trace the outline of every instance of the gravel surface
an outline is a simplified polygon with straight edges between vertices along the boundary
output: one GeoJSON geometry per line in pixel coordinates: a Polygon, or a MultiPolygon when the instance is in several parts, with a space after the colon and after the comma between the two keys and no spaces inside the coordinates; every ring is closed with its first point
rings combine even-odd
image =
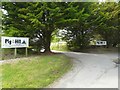
{"type": "Polygon", "coordinates": [[[100,54],[84,53],[68,52],[61,52],[67,55],[68,56],[73,58],[73,63],[74,65],[71,71],[69,72],[60,79],[51,85],[50,84],[50,88],[118,88],[118,66],[117,68],[115,64],[112,60],[118,57],[118,55],[116,54],[100,54]]]}

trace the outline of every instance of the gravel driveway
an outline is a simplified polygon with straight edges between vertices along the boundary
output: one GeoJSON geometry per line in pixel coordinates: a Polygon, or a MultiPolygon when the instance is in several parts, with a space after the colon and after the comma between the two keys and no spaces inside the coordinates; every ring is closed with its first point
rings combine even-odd
{"type": "Polygon", "coordinates": [[[114,63],[111,61],[119,56],[116,54],[100,54],[84,53],[68,52],[61,52],[68,56],[73,58],[73,63],[74,65],[71,71],[69,72],[60,79],[53,84],[49,86],[51,87],[49,88],[118,88],[118,67],[116,67],[115,63],[114,63]]]}

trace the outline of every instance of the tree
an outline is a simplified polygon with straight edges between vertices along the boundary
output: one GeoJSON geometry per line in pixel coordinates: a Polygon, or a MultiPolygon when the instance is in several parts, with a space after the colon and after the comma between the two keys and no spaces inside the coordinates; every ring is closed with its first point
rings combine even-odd
{"type": "Polygon", "coordinates": [[[69,12],[74,12],[69,14],[68,16],[72,16],[71,20],[70,22],[72,23],[66,27],[67,33],[65,39],[68,43],[68,46],[70,49],[79,51],[80,49],[85,48],[88,46],[89,46],[90,40],[106,40],[107,42],[107,47],[112,46],[116,46],[119,42],[119,38],[118,40],[119,34],[118,36],[119,31],[119,27],[118,23],[119,17],[118,19],[119,10],[120,12],[119,5],[120,3],[110,2],[104,3],[98,4],[100,3],[86,3],[80,2],[82,3],[69,3],[69,12]],[[96,38],[98,36],[101,38],[96,38]],[[72,15],[73,16],[75,17],[73,19],[72,15]],[[76,22],[71,22],[72,21],[74,21],[76,22]]]}
{"type": "Polygon", "coordinates": [[[118,41],[119,34],[118,36],[119,28],[118,30],[119,24],[118,26],[118,21],[119,17],[118,19],[118,14],[120,10],[119,7],[119,3],[111,2],[106,2],[108,3],[103,3],[94,5],[95,7],[93,8],[95,8],[93,13],[94,23],[93,23],[96,28],[96,32],[102,36],[104,41],[105,39],[107,42],[107,47],[111,46],[115,46],[117,45],[119,40],[118,41]]]}
{"type": "MultiPolygon", "coordinates": [[[[1,46],[1,42],[2,30],[2,9],[0,7],[0,44],[1,46]]],[[[1,3],[0,2],[0,4],[1,4],[1,3]]]]}
{"type": "Polygon", "coordinates": [[[6,2],[8,3],[3,3],[3,9],[7,10],[8,14],[4,16],[4,24],[5,26],[4,31],[7,35],[16,36],[26,36],[31,38],[33,42],[36,42],[36,45],[40,44],[39,47],[41,46],[42,47],[45,49],[45,52],[50,52],[50,44],[53,31],[54,31],[59,27],[61,22],[60,21],[64,20],[63,15],[64,7],[61,7],[64,3],[59,4],[61,3],[51,2],[25,2],[27,3],[23,2],[20,3],[16,2],[6,2]]]}
{"type": "Polygon", "coordinates": [[[68,15],[72,17],[70,22],[71,22],[70,25],[69,25],[65,28],[67,31],[67,33],[65,39],[67,42],[69,49],[76,50],[78,50],[86,48],[89,44],[90,38],[92,34],[90,33],[92,33],[90,17],[90,13],[91,13],[89,9],[91,4],[93,3],[78,2],[80,3],[76,2],[78,3],[70,3],[69,12],[72,12],[68,15]]]}
{"type": "Polygon", "coordinates": [[[58,2],[60,3],[54,2],[5,2],[1,3],[3,4],[2,8],[7,11],[7,15],[6,13],[3,17],[3,25],[4,25],[3,29],[5,34],[11,36],[21,36],[30,37],[31,42],[29,43],[34,46],[38,49],[38,53],[39,52],[41,48],[45,48],[45,52],[50,52],[50,45],[52,36],[54,31],[58,30],[63,29],[67,31],[64,38],[67,42],[68,45],[71,50],[72,48],[77,50],[85,48],[89,45],[90,39],[97,35],[101,35],[102,38],[108,42],[108,46],[111,45],[115,46],[118,42],[118,38],[117,38],[119,30],[118,29],[119,26],[117,22],[118,22],[119,5],[115,3],[105,3],[97,4],[99,3],[79,2],[58,2]]]}

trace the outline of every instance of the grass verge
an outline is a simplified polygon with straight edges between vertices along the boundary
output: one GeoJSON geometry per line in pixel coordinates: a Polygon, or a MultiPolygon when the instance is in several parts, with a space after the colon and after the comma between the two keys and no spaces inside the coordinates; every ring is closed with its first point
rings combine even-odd
{"type": "Polygon", "coordinates": [[[4,64],[0,66],[0,69],[2,66],[2,88],[43,88],[54,82],[55,80],[59,78],[65,73],[72,67],[71,59],[66,56],[62,54],[56,54],[54,55],[45,55],[34,57],[33,57],[26,59],[23,60],[22,58],[20,61],[16,61],[11,63],[4,63],[4,64]]]}

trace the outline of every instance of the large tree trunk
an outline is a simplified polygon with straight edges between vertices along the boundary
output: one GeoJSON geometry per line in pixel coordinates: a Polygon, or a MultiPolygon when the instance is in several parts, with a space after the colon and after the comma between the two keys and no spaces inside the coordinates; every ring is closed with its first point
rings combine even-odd
{"type": "Polygon", "coordinates": [[[51,37],[52,32],[48,31],[45,36],[44,39],[44,45],[45,51],[43,52],[47,53],[51,53],[50,46],[51,42],[51,39],[52,35],[51,37]]]}

